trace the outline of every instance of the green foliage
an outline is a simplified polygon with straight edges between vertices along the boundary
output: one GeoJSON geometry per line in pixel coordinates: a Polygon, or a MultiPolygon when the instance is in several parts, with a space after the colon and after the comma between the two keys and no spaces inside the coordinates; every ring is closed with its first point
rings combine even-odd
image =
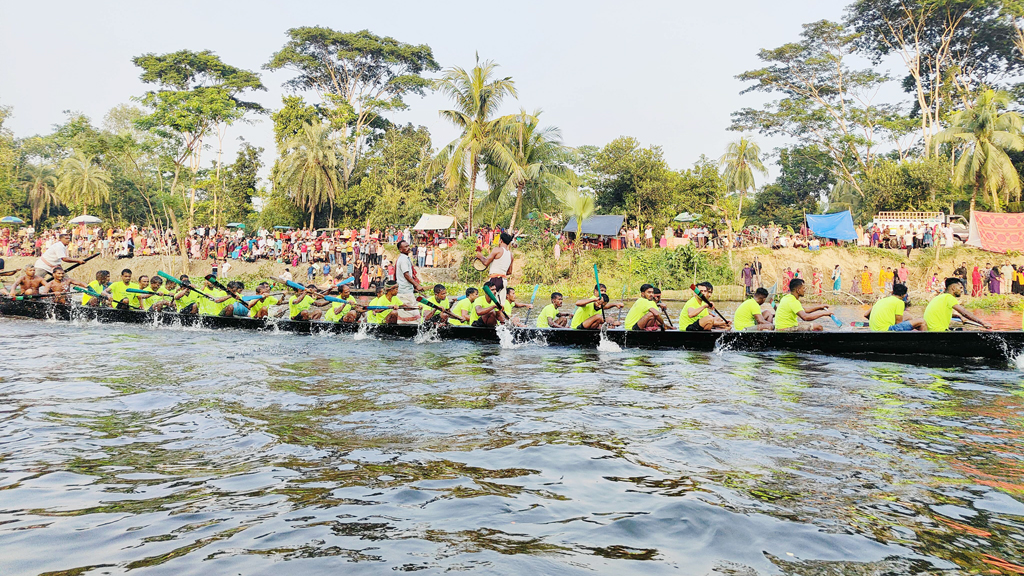
{"type": "Polygon", "coordinates": [[[364,172],[339,202],[339,221],[353,226],[363,224],[368,221],[371,226],[378,227],[412,225],[425,212],[432,212],[440,187],[432,183],[425,184],[423,173],[431,158],[431,141],[429,131],[423,127],[414,128],[411,124],[400,127],[392,127],[376,140],[361,166],[364,172]]]}
{"type": "Polygon", "coordinates": [[[246,141],[238,151],[235,162],[228,167],[225,176],[225,195],[223,199],[222,218],[225,222],[246,222],[250,220],[253,213],[252,198],[258,194],[258,172],[263,166],[261,156],[265,150],[261,147],[255,147],[246,141]]]}
{"type": "Polygon", "coordinates": [[[776,224],[782,226],[799,227],[805,213],[817,213],[819,209],[819,202],[835,183],[835,178],[831,169],[831,158],[813,145],[778,149],[779,158],[777,162],[781,169],[780,174],[775,183],[767,186],[758,192],[746,213],[750,224],[761,225],[776,224]]]}
{"type": "Polygon", "coordinates": [[[109,199],[111,175],[99,165],[94,158],[88,156],[83,152],[77,151],[69,158],[65,159],[61,166],[60,175],[55,192],[63,204],[81,210],[82,214],[86,213],[89,207],[99,206],[109,199]]]}
{"type": "Polygon", "coordinates": [[[337,146],[328,125],[323,123],[306,124],[300,133],[288,140],[279,148],[280,160],[276,184],[286,190],[298,206],[308,210],[310,214],[309,227],[313,227],[317,209],[326,204],[333,206],[338,188],[339,163],[337,146]]]}
{"type": "Polygon", "coordinates": [[[301,96],[282,96],[283,107],[272,114],[274,129],[275,142],[279,146],[297,135],[303,130],[304,126],[329,121],[328,116],[321,107],[307,104],[301,96]]]}
{"type": "Polygon", "coordinates": [[[901,162],[887,160],[879,163],[871,175],[862,179],[866,199],[863,205],[862,213],[866,216],[882,211],[948,211],[949,203],[960,194],[951,182],[949,161],[942,156],[901,162]]]}
{"type": "Polygon", "coordinates": [[[619,137],[588,158],[583,182],[595,191],[596,201],[602,213],[626,214],[630,220],[641,226],[649,225],[662,226],[677,214],[673,201],[673,176],[665,160],[660,146],[641,147],[639,141],[630,137],[619,137]]]}

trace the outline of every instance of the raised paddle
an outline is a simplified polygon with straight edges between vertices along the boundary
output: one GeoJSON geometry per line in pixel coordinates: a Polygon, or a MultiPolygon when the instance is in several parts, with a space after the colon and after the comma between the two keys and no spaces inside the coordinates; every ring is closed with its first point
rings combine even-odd
{"type": "MultiPolygon", "coordinates": [[[[595,262],[594,267],[595,284],[599,294],[599,301],[601,300],[600,297],[603,294],[600,289],[601,284],[600,284],[598,272],[598,267],[595,262]]],[[[602,301],[601,311],[602,315],[602,327],[604,327],[607,321],[606,316],[605,306],[605,302],[602,301]]]]}
{"type": "Polygon", "coordinates": [[[156,274],[165,280],[182,287],[191,290],[208,299],[209,300],[214,300],[216,299],[195,288],[190,282],[183,282],[176,278],[162,271],[158,271],[156,274]]]}
{"type": "Polygon", "coordinates": [[[216,288],[226,293],[236,300],[243,304],[247,308],[251,308],[251,305],[244,300],[241,295],[218,282],[213,274],[203,277],[216,288]]]}
{"type": "Polygon", "coordinates": [[[536,284],[532,294],[530,302],[531,306],[528,310],[524,324],[525,326],[529,326],[529,319],[533,309],[533,305],[541,284],[536,284]]]}
{"type": "Polygon", "coordinates": [[[706,297],[703,293],[697,290],[697,286],[695,284],[691,284],[690,288],[698,297],[710,307],[714,310],[714,311],[724,322],[729,323],[725,318],[718,310],[706,297]]]}
{"type": "Polygon", "coordinates": [[[129,288],[125,290],[129,293],[156,296],[165,296],[168,294],[162,294],[155,292],[145,290],[129,288]]]}
{"type": "Polygon", "coordinates": [[[488,284],[484,284],[482,288],[487,295],[496,306],[496,311],[500,312],[502,316],[504,316],[506,320],[510,320],[510,319],[503,309],[500,301],[491,289],[488,284]]]}
{"type": "Polygon", "coordinates": [[[14,269],[16,270],[4,271],[0,271],[0,277],[5,277],[14,275],[21,271],[20,269],[14,269]]]}
{"type": "Polygon", "coordinates": [[[76,263],[70,266],[65,269],[65,274],[70,272],[79,266],[99,256],[100,256],[100,253],[96,253],[83,259],[81,264],[80,263],[76,263]]]}

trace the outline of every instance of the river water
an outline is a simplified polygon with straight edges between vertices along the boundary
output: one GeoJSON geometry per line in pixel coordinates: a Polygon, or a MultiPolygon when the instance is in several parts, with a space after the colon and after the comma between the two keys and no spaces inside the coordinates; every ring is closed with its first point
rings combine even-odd
{"type": "Polygon", "coordinates": [[[306,336],[0,319],[0,574],[369,574],[464,571],[480,574],[933,574],[1013,573],[1024,561],[1024,374],[1010,365],[925,366],[787,353],[623,351],[438,342],[413,343],[346,336],[306,336]]]}

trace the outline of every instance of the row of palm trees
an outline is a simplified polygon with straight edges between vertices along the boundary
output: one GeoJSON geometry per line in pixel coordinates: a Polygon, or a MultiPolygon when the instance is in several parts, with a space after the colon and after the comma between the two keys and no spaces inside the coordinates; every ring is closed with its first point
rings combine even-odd
{"type": "Polygon", "coordinates": [[[61,163],[58,170],[49,165],[28,164],[22,173],[21,187],[27,193],[33,225],[37,223],[48,210],[59,205],[65,205],[72,209],[80,209],[84,215],[90,206],[98,206],[109,200],[111,176],[94,157],[90,157],[81,151],[77,151],[61,163]]]}

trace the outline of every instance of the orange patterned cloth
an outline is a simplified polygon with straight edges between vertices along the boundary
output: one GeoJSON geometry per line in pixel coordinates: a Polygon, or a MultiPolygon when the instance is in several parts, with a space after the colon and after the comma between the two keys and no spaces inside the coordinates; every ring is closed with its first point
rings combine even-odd
{"type": "Polygon", "coordinates": [[[972,215],[969,244],[989,251],[1005,253],[1010,250],[1024,253],[1024,213],[988,213],[975,211],[972,215]]]}

